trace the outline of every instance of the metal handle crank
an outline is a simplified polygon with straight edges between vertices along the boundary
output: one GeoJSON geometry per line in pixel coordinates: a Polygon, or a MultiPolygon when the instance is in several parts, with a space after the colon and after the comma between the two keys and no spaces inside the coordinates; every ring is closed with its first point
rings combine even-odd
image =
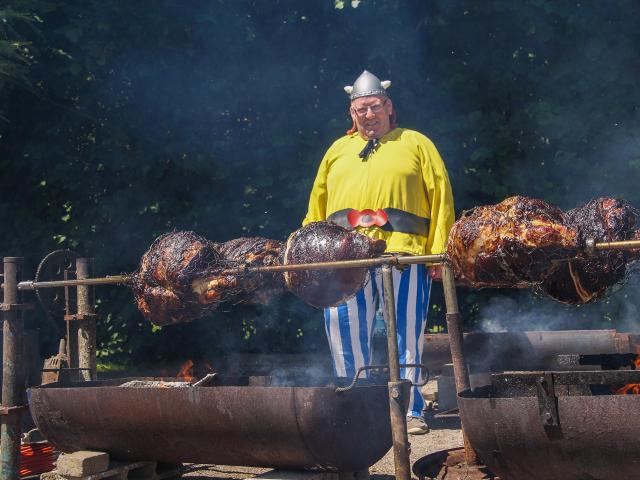
{"type": "MultiPolygon", "coordinates": [[[[336,393],[344,392],[349,390],[354,387],[358,380],[362,372],[369,370],[378,371],[389,371],[389,365],[372,365],[370,366],[364,366],[359,368],[356,373],[351,382],[348,386],[342,387],[337,387],[335,390],[336,393]]],[[[410,382],[412,386],[424,386],[429,380],[430,375],[429,371],[425,365],[420,363],[413,364],[399,364],[400,368],[420,368],[423,373],[426,372],[426,375],[424,375],[424,381],[418,383],[410,382]]]]}

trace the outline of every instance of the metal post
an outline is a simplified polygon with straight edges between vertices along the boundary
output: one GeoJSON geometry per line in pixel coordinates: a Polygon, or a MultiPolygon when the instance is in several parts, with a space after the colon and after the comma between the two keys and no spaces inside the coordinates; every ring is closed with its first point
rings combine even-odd
{"type": "MultiPolygon", "coordinates": [[[[94,296],[93,287],[88,285],[78,285],[77,288],[78,350],[78,366],[83,370],[80,370],[80,378],[85,381],[97,380],[96,361],[96,321],[94,311],[94,296]]],[[[90,278],[93,270],[93,259],[87,258],[81,258],[76,260],[76,276],[78,280],[90,278]]]]}
{"type": "MultiPolygon", "coordinates": [[[[446,308],[446,317],[456,388],[457,393],[470,389],[469,374],[463,350],[463,332],[461,326],[461,316],[459,312],[454,276],[453,272],[448,264],[442,264],[442,279],[446,308]]],[[[464,430],[464,425],[462,425],[465,456],[466,463],[474,466],[477,462],[477,456],[475,451],[469,442],[464,430]]]]}
{"type": "MultiPolygon", "coordinates": [[[[63,378],[67,381],[79,381],[79,371],[77,370],[79,365],[78,356],[78,329],[77,316],[72,314],[71,300],[70,296],[71,290],[70,285],[66,285],[66,283],[74,281],[69,279],[69,269],[64,269],[64,281],[63,281],[65,301],[64,313],[64,318],[66,329],[66,342],[65,342],[67,366],[69,369],[64,377],[57,375],[58,380],[63,378]]],[[[19,282],[18,287],[20,290],[20,286],[26,282],[19,282]]]]}
{"type": "Polygon", "coordinates": [[[24,367],[23,350],[24,322],[20,311],[17,284],[23,264],[23,257],[4,257],[4,298],[2,307],[4,316],[3,333],[3,369],[2,392],[2,423],[0,433],[0,479],[5,480],[19,480],[20,439],[21,433],[20,412],[24,407],[20,405],[22,398],[24,382],[24,367]]]}
{"type": "Polygon", "coordinates": [[[409,453],[409,445],[407,433],[405,391],[404,387],[406,380],[400,380],[400,371],[397,341],[396,314],[396,308],[394,295],[392,266],[383,264],[382,271],[385,305],[384,310],[387,330],[388,358],[390,377],[388,385],[389,393],[390,415],[394,454],[396,480],[410,480],[411,476],[409,453]]]}

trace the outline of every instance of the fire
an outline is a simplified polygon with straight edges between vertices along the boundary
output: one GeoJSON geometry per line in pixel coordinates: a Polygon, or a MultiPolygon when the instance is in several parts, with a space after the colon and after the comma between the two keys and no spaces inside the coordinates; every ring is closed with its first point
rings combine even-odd
{"type": "Polygon", "coordinates": [[[205,368],[207,373],[211,373],[215,371],[209,362],[204,362],[203,365],[197,368],[196,367],[193,360],[189,359],[182,365],[179,372],[176,376],[179,380],[190,382],[197,380],[197,376],[203,374],[202,373],[205,368]],[[196,369],[197,371],[197,375],[196,374],[196,369]]]}
{"type": "Polygon", "coordinates": [[[182,366],[178,374],[177,373],[177,378],[178,378],[184,381],[190,382],[195,379],[193,372],[194,362],[189,358],[182,366]]]}
{"type": "MultiPolygon", "coordinates": [[[[614,389],[613,393],[618,395],[635,394],[640,394],[640,384],[627,384],[620,388],[614,389]]],[[[636,350],[639,355],[638,355],[634,361],[634,370],[640,370],[640,347],[637,347],[636,350]]]]}

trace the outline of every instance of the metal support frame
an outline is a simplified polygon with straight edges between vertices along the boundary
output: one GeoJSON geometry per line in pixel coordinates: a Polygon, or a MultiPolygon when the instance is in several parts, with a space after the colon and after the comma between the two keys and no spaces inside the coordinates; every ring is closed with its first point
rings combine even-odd
{"type": "Polygon", "coordinates": [[[409,453],[410,451],[407,433],[406,402],[403,385],[407,381],[400,378],[400,370],[397,341],[396,312],[396,307],[394,293],[392,267],[386,263],[382,268],[382,275],[385,304],[384,312],[387,334],[388,358],[390,379],[388,383],[390,412],[396,480],[410,480],[411,476],[409,453]]]}
{"type": "Polygon", "coordinates": [[[559,427],[559,416],[557,399],[555,391],[554,379],[552,373],[546,372],[538,377],[536,380],[537,393],[539,405],[540,418],[544,427],[559,427]]]}
{"type": "MultiPolygon", "coordinates": [[[[461,317],[459,310],[455,285],[455,280],[453,272],[450,266],[446,263],[442,265],[442,278],[446,308],[446,317],[454,374],[456,389],[457,394],[470,388],[469,374],[464,354],[463,341],[463,332],[461,326],[461,317]]],[[[477,465],[477,455],[470,443],[465,433],[464,424],[462,424],[463,439],[466,463],[470,465],[477,465]]]]}
{"type": "MultiPolygon", "coordinates": [[[[78,329],[77,333],[78,349],[78,366],[80,369],[80,376],[82,380],[89,381],[97,379],[96,358],[96,320],[94,312],[94,287],[87,285],[77,285],[77,319],[78,329]]],[[[93,258],[81,258],[76,260],[76,276],[78,280],[90,278],[93,270],[93,258]]]]}
{"type": "Polygon", "coordinates": [[[19,296],[17,285],[23,266],[23,257],[3,257],[4,277],[3,321],[3,365],[2,398],[0,440],[0,480],[19,480],[21,424],[21,412],[26,408],[21,404],[22,398],[22,388],[24,384],[24,351],[23,347],[24,337],[24,322],[21,311],[11,306],[20,305],[19,296]]]}
{"type": "MultiPolygon", "coordinates": [[[[393,283],[392,266],[385,263],[382,267],[382,276],[385,299],[385,307],[384,311],[387,328],[388,360],[390,376],[389,389],[390,412],[393,442],[396,480],[409,480],[411,476],[409,453],[410,447],[407,434],[406,413],[406,400],[404,396],[403,383],[408,381],[400,379],[400,368],[397,343],[396,310],[393,283]]],[[[469,374],[463,350],[463,335],[453,272],[448,264],[442,263],[442,278],[446,307],[446,317],[457,392],[470,389],[469,374]]],[[[470,465],[477,465],[477,455],[465,434],[463,424],[463,436],[466,462],[470,465]]]]}
{"type": "MultiPolygon", "coordinates": [[[[78,338],[78,324],[77,317],[71,314],[72,310],[70,296],[70,286],[64,285],[65,299],[64,317],[66,330],[66,354],[68,366],[68,380],[79,381],[79,361],[78,338]]],[[[64,275],[65,281],[73,281],[68,279],[69,271],[65,268],[64,275]]]]}

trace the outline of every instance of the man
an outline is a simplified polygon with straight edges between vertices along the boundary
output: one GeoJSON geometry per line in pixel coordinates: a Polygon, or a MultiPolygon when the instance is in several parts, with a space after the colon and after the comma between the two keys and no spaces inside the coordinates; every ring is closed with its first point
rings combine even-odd
{"type": "MultiPolygon", "coordinates": [[[[443,253],[454,218],[453,198],[447,172],[438,151],[429,139],[416,131],[396,127],[395,110],[386,90],[390,85],[389,81],[382,82],[374,75],[365,70],[352,85],[344,88],[351,100],[350,113],[353,123],[352,128],[329,148],[321,162],[310,197],[308,212],[303,222],[330,221],[377,239],[384,239],[387,243],[387,252],[415,255],[443,253]],[[362,210],[373,210],[377,216],[375,225],[371,225],[371,213],[362,210]]],[[[378,302],[384,302],[380,269],[372,270],[370,280],[355,296],[343,304],[324,309],[325,327],[331,350],[336,375],[351,377],[362,366],[370,364],[374,320],[378,302]]],[[[406,269],[393,269],[398,329],[398,349],[401,363],[419,363],[421,359],[431,283],[431,277],[425,265],[412,265],[406,269]]],[[[429,431],[422,415],[424,404],[419,387],[412,387],[408,415],[408,434],[423,434],[429,431]]],[[[405,368],[401,373],[404,378],[417,382],[421,376],[417,368],[405,368]]]]}

